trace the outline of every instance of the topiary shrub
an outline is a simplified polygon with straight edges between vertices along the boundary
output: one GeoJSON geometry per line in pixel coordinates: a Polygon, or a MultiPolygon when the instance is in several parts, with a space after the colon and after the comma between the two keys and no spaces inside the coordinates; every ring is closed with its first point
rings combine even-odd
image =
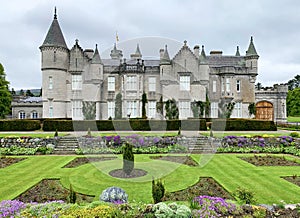
{"type": "Polygon", "coordinates": [[[76,197],[77,199],[76,193],[73,189],[72,185],[70,183],[70,187],[69,200],[70,203],[75,204],[76,202],[76,197]]]}
{"type": "Polygon", "coordinates": [[[111,187],[110,187],[104,190],[100,196],[100,201],[115,203],[127,203],[128,199],[128,196],[124,190],[118,187],[113,187],[115,186],[111,187]]]}
{"type": "Polygon", "coordinates": [[[130,174],[134,168],[134,159],[133,148],[132,144],[126,142],[123,146],[123,170],[127,175],[131,175],[130,174]]]}
{"type": "Polygon", "coordinates": [[[156,183],[153,178],[152,181],[152,196],[155,204],[161,202],[163,197],[164,197],[165,189],[163,184],[159,179],[156,183]]]}

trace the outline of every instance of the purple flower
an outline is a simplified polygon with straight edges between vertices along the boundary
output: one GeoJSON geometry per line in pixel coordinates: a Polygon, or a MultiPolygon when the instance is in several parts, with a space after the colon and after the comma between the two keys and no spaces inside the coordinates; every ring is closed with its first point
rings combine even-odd
{"type": "Polygon", "coordinates": [[[13,216],[19,214],[22,209],[26,208],[26,204],[20,201],[16,200],[4,200],[0,202],[0,218],[7,217],[15,217],[13,216]]]}

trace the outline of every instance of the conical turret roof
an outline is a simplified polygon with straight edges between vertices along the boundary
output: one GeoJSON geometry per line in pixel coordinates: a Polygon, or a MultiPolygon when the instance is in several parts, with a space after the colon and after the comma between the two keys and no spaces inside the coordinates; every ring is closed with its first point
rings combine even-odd
{"type": "Polygon", "coordinates": [[[49,29],[45,39],[42,45],[43,46],[59,46],[67,48],[67,46],[62,32],[60,26],[58,22],[56,11],[56,9],[55,7],[54,19],[49,29]]]}
{"type": "Polygon", "coordinates": [[[248,49],[246,53],[246,56],[258,56],[258,55],[255,48],[253,41],[253,37],[251,35],[250,43],[248,49]]]}
{"type": "Polygon", "coordinates": [[[167,45],[165,45],[165,48],[164,53],[160,61],[161,64],[170,64],[170,59],[167,48],[167,45]]]}
{"type": "Polygon", "coordinates": [[[92,64],[102,64],[102,60],[101,60],[97,46],[97,45],[96,43],[96,47],[92,60],[92,64]]]}
{"type": "Polygon", "coordinates": [[[239,47],[238,45],[237,48],[235,56],[240,56],[239,47]]]}

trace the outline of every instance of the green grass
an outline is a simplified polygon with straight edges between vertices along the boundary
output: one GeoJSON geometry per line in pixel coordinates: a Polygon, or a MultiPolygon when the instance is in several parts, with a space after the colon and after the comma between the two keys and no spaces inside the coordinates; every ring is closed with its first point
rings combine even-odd
{"type": "MultiPolygon", "coordinates": [[[[50,137],[54,137],[54,132],[52,133],[53,132],[48,133],[50,132],[32,132],[24,133],[12,132],[10,133],[0,133],[0,137],[17,137],[26,136],[42,138],[50,137]]],[[[63,136],[67,135],[67,133],[63,133],[59,132],[58,135],[59,136],[63,136]]]]}
{"type": "MultiPolygon", "coordinates": [[[[286,135],[289,135],[289,133],[283,132],[270,132],[266,131],[252,132],[225,132],[220,131],[216,132],[213,132],[213,136],[219,138],[221,138],[225,136],[245,136],[250,137],[259,135],[260,136],[265,136],[274,137],[286,135]]],[[[206,132],[200,132],[200,134],[206,136],[210,136],[210,132],[208,131],[206,132]]]]}
{"type": "MultiPolygon", "coordinates": [[[[104,189],[111,186],[118,186],[124,189],[129,195],[129,201],[152,203],[151,190],[151,181],[153,176],[155,179],[161,178],[168,192],[184,189],[196,183],[200,177],[212,177],[224,187],[228,192],[233,193],[239,186],[253,191],[258,202],[267,204],[280,203],[281,199],[288,203],[296,203],[300,202],[300,187],[291,184],[280,177],[286,176],[299,175],[300,170],[300,166],[286,167],[256,167],[240,159],[239,156],[248,156],[252,154],[231,154],[199,155],[193,154],[192,157],[201,165],[197,167],[191,167],[167,161],[150,159],[148,155],[135,155],[135,168],[143,169],[149,172],[147,175],[139,178],[125,179],[112,178],[108,173],[112,170],[122,168],[122,160],[120,154],[117,159],[106,161],[86,164],[75,168],[61,168],[77,156],[28,156],[26,160],[17,163],[5,168],[0,169],[0,201],[6,199],[13,199],[40,181],[45,178],[60,178],[64,187],[68,188],[71,183],[75,191],[86,194],[95,195],[95,200],[98,200],[99,196],[104,189]]],[[[299,163],[300,159],[295,157],[299,163]]]]}
{"type": "Polygon", "coordinates": [[[288,118],[287,116],[287,121],[290,122],[300,122],[300,116],[296,117],[293,117],[289,116],[288,118]]]}

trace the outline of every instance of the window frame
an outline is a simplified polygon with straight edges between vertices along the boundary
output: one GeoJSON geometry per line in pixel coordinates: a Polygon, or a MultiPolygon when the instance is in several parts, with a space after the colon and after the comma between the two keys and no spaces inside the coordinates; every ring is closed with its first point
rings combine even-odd
{"type": "Polygon", "coordinates": [[[110,91],[115,91],[115,83],[116,79],[115,76],[108,76],[107,82],[108,80],[108,86],[107,90],[110,91]]]}
{"type": "Polygon", "coordinates": [[[148,88],[149,92],[155,92],[156,90],[156,77],[149,77],[148,80],[148,88]]]}
{"type": "Polygon", "coordinates": [[[190,75],[180,75],[179,77],[180,91],[190,91],[190,83],[191,79],[190,75]]]}
{"type": "Polygon", "coordinates": [[[73,74],[72,77],[72,91],[81,90],[82,90],[82,75],[80,74],[73,74]]]}

